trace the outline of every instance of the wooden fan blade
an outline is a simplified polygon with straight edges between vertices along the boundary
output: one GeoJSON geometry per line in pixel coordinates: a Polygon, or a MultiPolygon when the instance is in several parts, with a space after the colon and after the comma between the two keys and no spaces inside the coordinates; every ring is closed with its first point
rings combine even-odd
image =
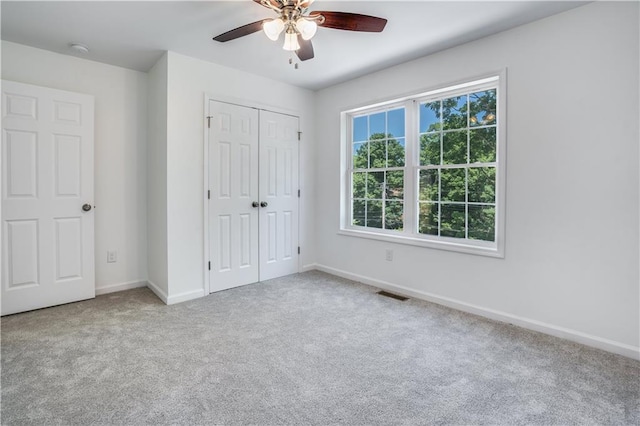
{"type": "Polygon", "coordinates": [[[321,11],[312,11],[309,16],[323,15],[325,19],[324,23],[318,25],[323,27],[343,30],[369,32],[380,32],[384,29],[387,22],[387,19],[366,15],[343,12],[321,11]]]}
{"type": "Polygon", "coordinates": [[[226,32],[217,36],[212,39],[219,42],[225,42],[239,38],[256,32],[262,30],[262,24],[267,20],[260,20],[234,29],[226,32]]]}
{"type": "Polygon", "coordinates": [[[312,44],[310,40],[305,40],[300,36],[298,36],[298,41],[300,48],[295,52],[298,57],[301,61],[305,61],[314,58],[314,52],[312,44]]]}

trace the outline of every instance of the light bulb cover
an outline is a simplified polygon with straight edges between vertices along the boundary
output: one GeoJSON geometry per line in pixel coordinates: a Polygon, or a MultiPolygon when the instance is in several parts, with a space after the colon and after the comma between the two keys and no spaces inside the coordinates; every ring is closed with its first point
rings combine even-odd
{"type": "Polygon", "coordinates": [[[297,29],[304,40],[310,40],[315,34],[317,30],[317,25],[315,21],[311,21],[301,17],[295,23],[297,29]]]}
{"type": "Polygon", "coordinates": [[[299,36],[294,32],[293,31],[285,33],[283,48],[283,49],[289,51],[295,51],[299,49],[300,49],[300,45],[299,45],[297,36],[299,36]]]}
{"type": "Polygon", "coordinates": [[[284,30],[284,23],[281,18],[277,18],[272,20],[264,22],[263,25],[263,30],[266,35],[270,40],[275,41],[279,38],[280,33],[284,30]]]}

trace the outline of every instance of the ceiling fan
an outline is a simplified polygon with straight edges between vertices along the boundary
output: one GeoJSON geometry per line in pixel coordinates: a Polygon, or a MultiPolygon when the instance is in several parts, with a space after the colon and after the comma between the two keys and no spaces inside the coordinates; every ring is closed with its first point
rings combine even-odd
{"type": "Polygon", "coordinates": [[[280,34],[284,31],[284,41],[283,50],[294,51],[301,61],[305,61],[314,57],[314,52],[311,39],[315,34],[318,26],[328,28],[352,31],[369,32],[382,32],[388,20],[382,18],[354,13],[327,11],[308,11],[309,7],[315,0],[252,0],[277,13],[278,17],[271,19],[265,19],[244,25],[214,37],[213,40],[220,42],[226,42],[263,30],[269,39],[277,41],[280,34]]]}

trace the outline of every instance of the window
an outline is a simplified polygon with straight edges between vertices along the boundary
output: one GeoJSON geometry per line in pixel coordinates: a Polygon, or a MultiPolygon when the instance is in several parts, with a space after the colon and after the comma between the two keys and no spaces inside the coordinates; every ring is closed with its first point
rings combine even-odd
{"type": "Polygon", "coordinates": [[[343,168],[345,175],[342,231],[348,234],[455,250],[501,256],[503,236],[504,154],[502,105],[503,93],[502,78],[497,76],[378,105],[345,112],[345,140],[348,152],[343,168]]]}
{"type": "Polygon", "coordinates": [[[403,230],[404,194],[405,140],[405,108],[395,108],[353,118],[353,172],[352,201],[353,225],[380,229],[403,230]]]}

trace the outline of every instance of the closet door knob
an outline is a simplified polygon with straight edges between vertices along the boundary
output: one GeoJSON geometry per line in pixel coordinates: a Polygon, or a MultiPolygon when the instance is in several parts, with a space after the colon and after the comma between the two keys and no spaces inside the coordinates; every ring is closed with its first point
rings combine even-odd
{"type": "Polygon", "coordinates": [[[268,206],[268,203],[263,201],[263,202],[260,203],[260,206],[264,208],[268,206]]]}
{"type": "Polygon", "coordinates": [[[259,203],[257,201],[253,201],[255,202],[252,202],[252,207],[255,208],[259,207],[259,203]]]}

